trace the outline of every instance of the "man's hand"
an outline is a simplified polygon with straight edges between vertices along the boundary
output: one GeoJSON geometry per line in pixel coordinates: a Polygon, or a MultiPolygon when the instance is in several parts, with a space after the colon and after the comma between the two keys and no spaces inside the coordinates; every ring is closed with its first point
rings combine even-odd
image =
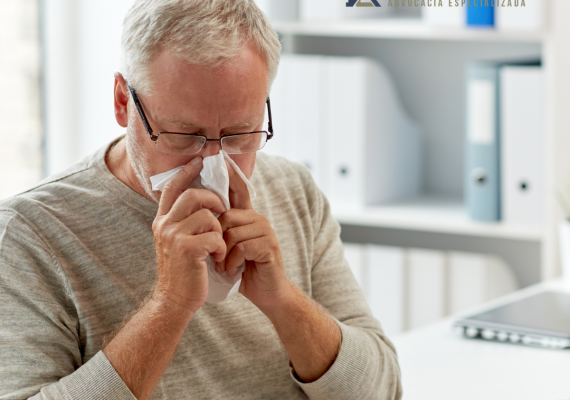
{"type": "Polygon", "coordinates": [[[233,168],[229,168],[230,184],[230,203],[232,207],[219,218],[227,247],[227,258],[222,262],[217,263],[218,272],[226,271],[232,277],[245,260],[246,267],[239,291],[261,310],[271,321],[274,326],[299,378],[306,382],[314,381],[323,375],[334,361],[340,348],[341,336],[339,327],[324,309],[288,280],[286,276],[276,235],[267,218],[253,210],[247,187],[233,168]]]}
{"type": "Polygon", "coordinates": [[[172,356],[188,324],[196,312],[206,301],[208,290],[208,277],[206,259],[211,253],[217,261],[223,260],[226,252],[226,246],[222,236],[222,230],[219,222],[211,212],[222,213],[226,209],[218,196],[206,190],[187,189],[202,169],[202,157],[194,157],[166,186],[162,193],[157,216],[152,225],[156,250],[158,270],[158,281],[152,296],[122,328],[103,350],[106,356],[122,379],[137,399],[148,399],[152,391],[172,356]]]}
{"type": "Polygon", "coordinates": [[[199,174],[202,168],[202,157],[196,157],[170,180],[163,190],[156,219],[152,225],[157,256],[158,280],[152,299],[174,303],[194,313],[204,304],[208,293],[208,274],[206,260],[210,253],[216,261],[222,261],[226,254],[226,245],[222,236],[222,227],[212,212],[220,214],[224,212],[225,208],[221,200],[216,194],[204,189],[186,189],[199,174]]]}
{"type": "Polygon", "coordinates": [[[277,305],[289,289],[289,283],[285,274],[280,251],[276,235],[267,218],[257,213],[253,208],[246,185],[233,168],[229,167],[230,187],[229,197],[232,208],[221,215],[219,219],[227,248],[225,260],[217,263],[216,270],[221,273],[225,271],[228,276],[234,276],[242,264],[246,261],[246,267],[240,288],[240,292],[260,309],[277,305]]]}

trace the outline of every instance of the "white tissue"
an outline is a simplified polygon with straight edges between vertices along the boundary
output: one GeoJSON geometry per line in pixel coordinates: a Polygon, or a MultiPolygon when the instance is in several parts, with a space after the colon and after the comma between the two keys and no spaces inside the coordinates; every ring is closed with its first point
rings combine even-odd
{"type": "MultiPolygon", "coordinates": [[[[198,178],[192,182],[189,188],[207,189],[217,194],[224,204],[226,210],[230,210],[229,195],[229,176],[225,159],[230,164],[246,184],[251,199],[256,198],[256,193],[252,185],[234,161],[222,149],[218,155],[207,157],[203,159],[203,168],[198,178]]],[[[232,297],[237,294],[240,286],[243,272],[245,269],[245,263],[238,269],[238,273],[233,277],[227,277],[225,273],[219,274],[215,269],[216,262],[211,255],[206,260],[208,268],[209,286],[206,302],[216,304],[232,297]]],[[[167,182],[171,180],[184,166],[182,166],[166,172],[150,177],[153,190],[158,190],[162,191],[167,182]]],[[[214,215],[219,218],[219,213],[214,215]]]]}
{"type": "Polygon", "coordinates": [[[162,191],[167,182],[173,178],[175,174],[184,168],[184,166],[182,166],[163,173],[150,177],[151,182],[153,191],[162,191]]]}

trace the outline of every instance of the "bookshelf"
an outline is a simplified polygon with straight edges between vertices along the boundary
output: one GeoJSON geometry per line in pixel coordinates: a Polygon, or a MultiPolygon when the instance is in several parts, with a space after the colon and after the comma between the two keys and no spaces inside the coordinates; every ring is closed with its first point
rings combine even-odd
{"type": "Polygon", "coordinates": [[[545,36],[540,32],[499,32],[494,30],[484,29],[444,28],[432,27],[425,24],[417,18],[395,18],[393,19],[362,20],[328,21],[302,22],[275,22],[273,26],[280,34],[331,37],[349,37],[382,39],[423,40],[494,42],[511,42],[540,43],[545,36]]]}
{"type": "Polygon", "coordinates": [[[504,32],[486,29],[449,29],[428,27],[417,18],[320,22],[275,22],[274,27],[282,36],[285,53],[372,57],[385,65],[392,74],[406,108],[423,129],[427,139],[424,177],[427,195],[390,204],[359,209],[341,209],[332,207],[334,216],[343,226],[343,236],[351,240],[406,247],[411,245],[446,250],[470,250],[502,256],[514,269],[521,281],[528,284],[556,277],[559,273],[558,240],[557,231],[562,215],[556,199],[556,190],[570,181],[570,119],[566,118],[570,104],[570,76],[564,72],[570,70],[570,54],[567,49],[570,41],[570,26],[565,18],[570,14],[570,2],[563,0],[549,0],[545,2],[546,16],[543,30],[539,32],[504,32]],[[544,106],[544,187],[549,188],[544,194],[544,223],[539,227],[511,226],[502,223],[487,224],[470,221],[462,202],[463,160],[464,88],[463,71],[466,64],[475,59],[541,58],[546,78],[544,106]]]}
{"type": "Polygon", "coordinates": [[[544,232],[540,227],[518,226],[509,225],[501,222],[493,223],[476,222],[470,219],[461,198],[423,195],[422,196],[394,203],[357,209],[336,207],[332,203],[332,210],[334,218],[341,224],[409,230],[428,233],[442,233],[511,240],[542,241],[544,237],[544,232]]]}

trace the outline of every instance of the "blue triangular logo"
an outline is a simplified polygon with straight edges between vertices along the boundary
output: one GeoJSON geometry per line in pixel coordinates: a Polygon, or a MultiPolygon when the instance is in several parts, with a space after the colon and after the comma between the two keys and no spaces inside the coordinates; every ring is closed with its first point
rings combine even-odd
{"type": "MultiPolygon", "coordinates": [[[[358,8],[357,2],[361,5],[360,0],[350,0],[346,3],[346,7],[353,7],[356,5],[358,8]]],[[[370,0],[372,5],[375,7],[381,7],[377,0],[370,0]]],[[[364,3],[368,6],[371,4],[369,3],[364,3]]]]}

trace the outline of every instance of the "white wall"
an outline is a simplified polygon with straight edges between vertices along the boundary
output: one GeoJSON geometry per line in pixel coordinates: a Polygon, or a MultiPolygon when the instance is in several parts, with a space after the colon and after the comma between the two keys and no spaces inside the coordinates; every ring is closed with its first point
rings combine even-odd
{"type": "Polygon", "coordinates": [[[0,199],[17,194],[36,184],[41,178],[42,161],[41,148],[42,133],[39,82],[40,84],[40,52],[37,28],[37,14],[38,4],[36,0],[2,0],[0,4],[0,135],[2,139],[0,147],[0,199]]]}
{"type": "Polygon", "coordinates": [[[70,164],[93,152],[125,131],[115,121],[113,107],[113,97],[114,73],[119,70],[121,33],[124,16],[134,0],[43,0],[43,37],[45,49],[44,66],[45,79],[46,151],[45,174],[50,175],[63,169],[70,164]]]}

